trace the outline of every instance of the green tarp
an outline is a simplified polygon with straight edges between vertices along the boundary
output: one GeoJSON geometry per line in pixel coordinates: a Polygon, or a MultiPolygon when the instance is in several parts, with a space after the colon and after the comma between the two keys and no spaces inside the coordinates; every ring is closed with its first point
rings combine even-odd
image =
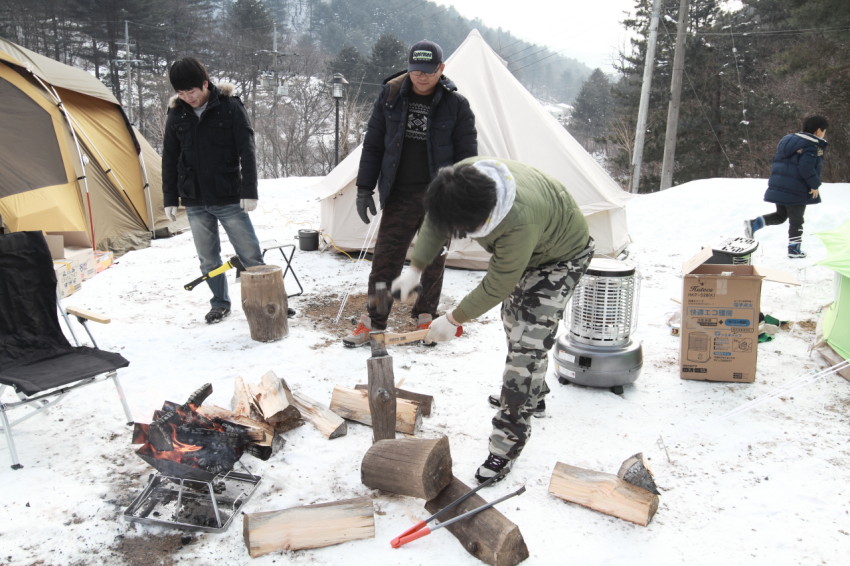
{"type": "Polygon", "coordinates": [[[850,219],[837,229],[816,233],[827,249],[827,257],[817,263],[832,269],[838,273],[838,287],[835,300],[822,315],[821,323],[823,338],[832,349],[846,360],[850,358],[850,219]]]}

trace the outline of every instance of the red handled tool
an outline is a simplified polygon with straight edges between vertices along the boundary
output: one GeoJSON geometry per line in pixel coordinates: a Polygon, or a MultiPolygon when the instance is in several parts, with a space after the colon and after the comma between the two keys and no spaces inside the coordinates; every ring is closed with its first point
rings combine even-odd
{"type": "Polygon", "coordinates": [[[427,523],[435,519],[445,512],[455,507],[473,495],[479,490],[492,484],[499,476],[497,475],[488,479],[467,493],[453,501],[426,519],[414,525],[397,537],[391,541],[391,547],[396,548],[402,545],[401,539],[425,527],[427,523]]]}
{"type": "Polygon", "coordinates": [[[427,523],[431,521],[446,511],[455,507],[470,497],[480,489],[489,485],[499,476],[493,476],[483,483],[463,496],[452,502],[428,518],[416,524],[400,535],[391,541],[391,546],[396,549],[407,543],[427,535],[439,528],[444,527],[464,519],[487,509],[514,496],[520,495],[526,490],[525,486],[494,501],[480,506],[434,526],[433,528],[428,528],[427,523]]]}

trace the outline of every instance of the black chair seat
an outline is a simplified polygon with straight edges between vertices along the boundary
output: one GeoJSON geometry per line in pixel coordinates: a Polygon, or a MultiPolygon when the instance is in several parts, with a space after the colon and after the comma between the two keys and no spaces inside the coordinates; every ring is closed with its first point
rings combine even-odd
{"type": "Polygon", "coordinates": [[[129,365],[129,361],[119,354],[83,346],[71,349],[64,353],[35,361],[0,370],[0,383],[9,385],[28,396],[114,371],[129,365]]]}

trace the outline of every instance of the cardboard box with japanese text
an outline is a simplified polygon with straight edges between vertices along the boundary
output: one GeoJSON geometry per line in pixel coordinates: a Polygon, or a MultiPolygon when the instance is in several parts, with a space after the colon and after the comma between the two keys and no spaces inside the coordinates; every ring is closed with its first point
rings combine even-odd
{"type": "Polygon", "coordinates": [[[765,279],[787,284],[799,285],[793,275],[780,271],[748,265],[704,264],[713,253],[710,248],[706,248],[684,264],[683,271],[682,319],[681,328],[680,373],[682,379],[749,383],[754,381],[757,367],[760,303],[762,283],[765,279]]]}

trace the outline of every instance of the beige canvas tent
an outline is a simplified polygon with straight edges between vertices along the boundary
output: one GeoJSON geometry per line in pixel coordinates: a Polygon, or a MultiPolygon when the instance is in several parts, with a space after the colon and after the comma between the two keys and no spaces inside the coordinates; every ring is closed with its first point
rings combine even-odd
{"type": "Polygon", "coordinates": [[[66,243],[90,246],[119,253],[147,246],[159,220],[161,228],[166,219],[154,217],[162,208],[160,162],[155,150],[132,128],[118,102],[107,88],[91,74],[40,55],[0,38],[0,96],[4,101],[4,109],[0,116],[0,215],[7,231],[39,230],[66,234],[66,243]]]}
{"type": "MultiPolygon", "coordinates": [[[[445,74],[457,84],[459,91],[467,97],[475,114],[480,154],[516,160],[533,165],[563,182],[576,199],[589,223],[592,235],[596,241],[597,254],[614,257],[624,250],[630,242],[626,221],[625,204],[630,195],[621,189],[605,171],[517,80],[498,56],[486,43],[477,30],[473,30],[447,61],[445,74]]],[[[373,247],[373,237],[366,232],[375,222],[365,226],[355,212],[356,178],[361,148],[358,147],[314,187],[321,201],[321,230],[339,248],[347,251],[373,247]]],[[[473,268],[485,268],[488,260],[487,253],[472,241],[453,242],[447,261],[449,265],[473,268]]]]}

